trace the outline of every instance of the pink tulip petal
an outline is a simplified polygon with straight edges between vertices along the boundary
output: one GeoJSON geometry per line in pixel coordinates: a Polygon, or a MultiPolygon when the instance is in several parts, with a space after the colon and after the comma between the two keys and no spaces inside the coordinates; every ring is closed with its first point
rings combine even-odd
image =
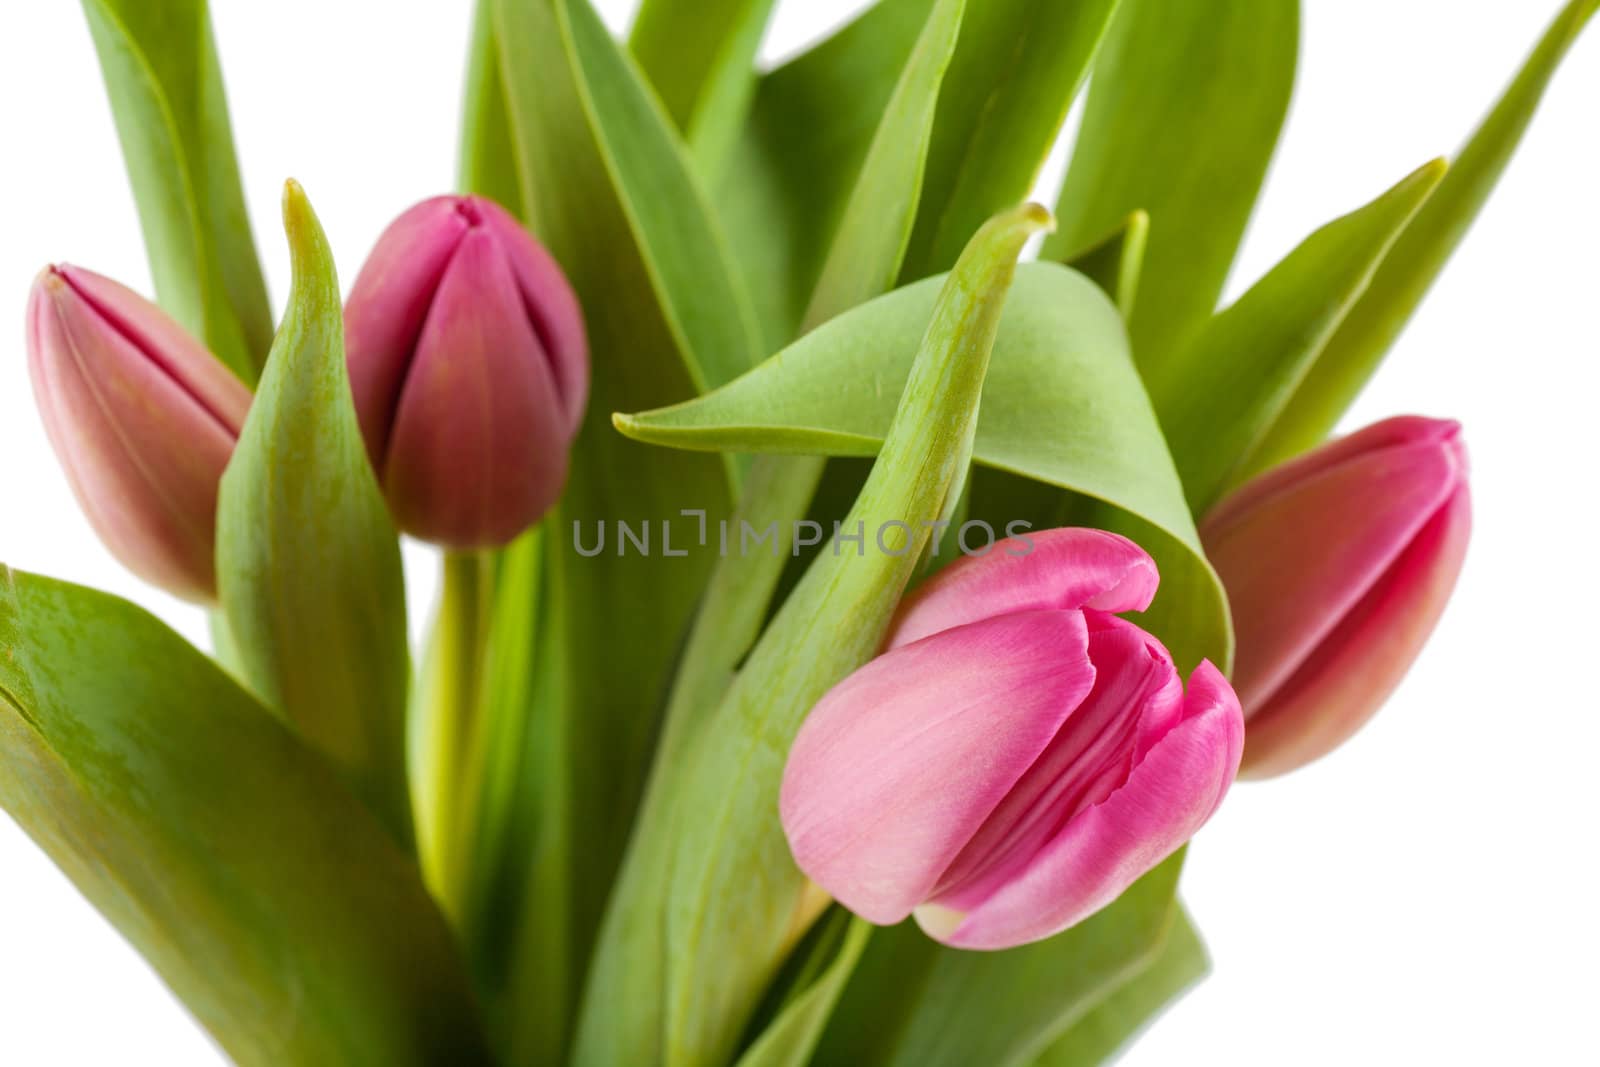
{"type": "Polygon", "coordinates": [[[1436,438],[1365,451],[1334,465],[1321,464],[1308,476],[1288,484],[1242,511],[1231,506],[1203,525],[1202,539],[1234,606],[1239,653],[1233,679],[1248,716],[1254,716],[1393,564],[1429,519],[1462,482],[1462,463],[1457,448],[1441,448],[1436,438]]]}
{"type": "Polygon", "coordinates": [[[1119,535],[1093,529],[1063,528],[1028,534],[1033,549],[1025,555],[1009,554],[1023,547],[1012,540],[999,543],[987,556],[965,558],[950,565],[904,601],[891,634],[889,648],[900,647],[934,633],[980,619],[1020,611],[1091,608],[1108,612],[1141,611],[1149,606],[1160,580],[1154,562],[1139,546],[1119,535]]]}
{"type": "Polygon", "coordinates": [[[63,264],[55,270],[115,330],[128,339],[221,424],[231,437],[238,439],[253,399],[248,388],[198,341],[160,309],[126,287],[106,277],[84,269],[63,264]]]}
{"type": "Polygon", "coordinates": [[[942,877],[934,893],[944,906],[962,911],[991,896],[1001,885],[1014,879],[1078,811],[1102,802],[1125,783],[1132,768],[1182,715],[1183,687],[1167,651],[1137,626],[1118,617],[1087,611],[1089,656],[1095,670],[1095,688],[1070,715],[1047,748],[1001,802],[942,877]]]}
{"type": "Polygon", "coordinates": [[[1038,940],[1068,928],[1102,908],[1191,837],[1216,810],[1236,772],[1245,730],[1237,698],[1215,667],[1203,662],[1191,678],[1182,718],[1133,770],[1126,784],[1103,802],[1078,813],[1035,858],[1028,868],[969,911],[953,909],[938,899],[914,912],[929,935],[958,948],[1001,949],[1038,940]]]}
{"type": "Polygon", "coordinates": [[[576,432],[584,416],[589,382],[588,351],[582,313],[577,297],[559,265],[514,217],[493,201],[475,197],[472,201],[483,222],[503,244],[517,277],[526,309],[548,357],[570,434],[576,432]]]}
{"type": "Polygon", "coordinates": [[[462,211],[463,197],[441,196],[424,201],[407,210],[386,229],[354,282],[345,309],[345,332],[348,363],[358,419],[374,465],[380,472],[416,343],[422,332],[439,283],[461,241],[473,224],[470,214],[462,211]]]}
{"type": "Polygon", "coordinates": [[[512,267],[494,235],[480,226],[463,236],[439,285],[407,374],[383,466],[387,496],[401,529],[435,543],[462,549],[504,544],[541,516],[557,499],[565,480],[568,452],[565,428],[547,415],[557,408],[554,379],[537,337],[527,321],[512,267]]]}
{"type": "Polygon", "coordinates": [[[900,922],[929,894],[948,865],[1044,749],[1094,683],[1083,616],[1077,611],[1046,611],[1003,616],[955,628],[881,655],[842,681],[811,710],[791,749],[782,786],[779,812],[798,866],[849,909],[876,923],[900,922]]]}
{"type": "Polygon", "coordinates": [[[213,545],[218,482],[234,447],[234,436],[162,365],[121,335],[62,275],[47,272],[37,284],[29,310],[30,370],[47,433],[84,511],[104,543],[132,572],[185,598],[204,602],[215,596],[213,545]]]}
{"type": "Polygon", "coordinates": [[[1439,620],[1461,570],[1471,527],[1469,490],[1463,482],[1380,581],[1250,721],[1242,777],[1266,778],[1295,769],[1335,749],[1370,719],[1402,679],[1439,620]]]}
{"type": "Polygon", "coordinates": [[[1279,465],[1259,475],[1232,492],[1205,518],[1206,527],[1230,525],[1240,514],[1248,512],[1266,499],[1300,482],[1365,454],[1394,448],[1459,440],[1460,424],[1454,421],[1407,415],[1389,418],[1327,443],[1291,461],[1279,465]]]}

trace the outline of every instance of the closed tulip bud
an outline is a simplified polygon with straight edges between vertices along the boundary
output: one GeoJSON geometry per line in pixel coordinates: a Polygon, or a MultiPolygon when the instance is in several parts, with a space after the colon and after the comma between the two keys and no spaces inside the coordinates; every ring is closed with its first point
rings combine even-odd
{"type": "Polygon", "coordinates": [[[1471,527],[1467,464],[1458,423],[1404,416],[1380,422],[1260,476],[1225,499],[1202,523],[1202,540],[1230,596],[1237,634],[1237,663],[1234,680],[1249,725],[1241,775],[1263,778],[1295,769],[1333,750],[1371,717],[1403,677],[1440,617],[1460,571],[1471,527]]]}
{"type": "Polygon", "coordinates": [[[799,869],[848,908],[876,924],[897,923],[912,914],[929,935],[959,948],[999,949],[1047,937],[1087,918],[1184,843],[1215,812],[1235,774],[1244,732],[1239,706],[1225,678],[1208,662],[1196,668],[1186,693],[1169,654],[1152,636],[1114,613],[1147,608],[1159,581],[1154,563],[1137,545],[1107,532],[1064,528],[1035,535],[1028,555],[999,552],[957,562],[932,580],[902,607],[885,652],[834,687],[813,709],[793,744],[782,783],[780,815],[799,869]]]}
{"type": "Polygon", "coordinates": [[[48,268],[38,276],[30,297],[27,330],[30,375],[47,434],[92,526],[114,555],[135,574],[186,599],[208,603],[216,598],[214,543],[219,483],[252,402],[250,391],[186,331],[154,305],[116,282],[83,269],[62,265],[48,268]]]}
{"type": "Polygon", "coordinates": [[[587,349],[581,313],[572,290],[555,262],[515,219],[493,202],[477,197],[444,196],[424,201],[404,213],[384,232],[352,288],[345,311],[348,360],[357,412],[367,448],[398,526],[412,535],[453,549],[502,546],[534,523],[557,501],[566,479],[570,443],[582,419],[588,386],[587,349]]]}

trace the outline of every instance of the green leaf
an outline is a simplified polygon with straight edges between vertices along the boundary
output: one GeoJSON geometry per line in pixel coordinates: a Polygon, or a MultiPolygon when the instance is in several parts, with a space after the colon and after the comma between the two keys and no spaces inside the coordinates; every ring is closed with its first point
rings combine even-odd
{"type": "Polygon", "coordinates": [[[492,0],[478,0],[475,4],[464,94],[459,153],[460,186],[464,191],[490,198],[521,218],[527,211],[522,199],[524,182],[510,128],[510,114],[494,36],[492,0]]]}
{"type": "Polygon", "coordinates": [[[670,124],[627,56],[618,46],[587,0],[557,0],[562,32],[586,114],[620,204],[626,214],[663,311],[697,390],[713,389],[748,369],[761,354],[754,314],[715,215],[670,124]]]}
{"type": "Polygon", "coordinates": [[[735,145],[715,198],[757,311],[765,352],[775,351],[796,336],[813,297],[842,218],[857,187],[866,156],[933,7],[934,0],[882,0],[840,33],[761,79],[743,134],[735,145]]]}
{"type": "Polygon", "coordinates": [[[1028,235],[1048,224],[1044,209],[1029,205],[986,224],[923,317],[925,340],[904,383],[901,402],[878,460],[844,527],[877,530],[890,519],[910,524],[901,544],[891,539],[889,552],[820,554],[759,641],[726,696],[677,767],[669,801],[638,827],[640,839],[671,833],[677,847],[668,853],[645,849],[635,855],[666,869],[646,869],[632,854],[619,889],[581,1023],[577,1065],[660,1062],[680,1067],[726,1062],[750,1014],[796,938],[809,924],[804,878],[794,869],[776,813],[779,779],[789,743],[811,705],[834,683],[872,656],[929,535],[922,522],[937,517],[956,478],[959,457],[971,439],[983,380],[1016,257],[1028,235]]]}
{"type": "Polygon", "coordinates": [[[201,654],[140,609],[101,593],[0,568],[0,803],[149,962],[233,1061],[243,1067],[322,1067],[327,1064],[380,1063],[397,1067],[490,1063],[464,973],[445,926],[407,856],[321,758],[201,654]]]}
{"type": "Polygon", "coordinates": [[[271,311],[246,212],[207,0],[81,0],[99,58],[141,221],[151,270],[161,304],[245,381],[254,383],[273,337],[271,311]]]}
{"type": "MultiPolygon", "coordinates": [[[[1143,622],[1165,641],[1183,666],[1207,657],[1226,668],[1231,646],[1223,594],[1204,559],[1172,460],[1131,361],[1118,313],[1090,281],[1057,264],[1022,264],[1002,318],[975,440],[974,461],[1106,502],[1148,523],[1149,530],[1137,537],[1162,568],[1162,590],[1143,622]]],[[[680,405],[614,420],[623,433],[640,440],[676,448],[856,456],[875,455],[896,411],[896,400],[943,282],[932,278],[893,292],[827,323],[725,388],[680,405]]]]}
{"type": "Polygon", "coordinates": [[[843,990],[873,931],[870,924],[842,913],[836,919],[846,925],[842,945],[827,945],[827,963],[811,980],[799,984],[798,991],[737,1062],[737,1067],[806,1067],[843,990]]]}
{"type": "Polygon", "coordinates": [[[1174,895],[1182,860],[1181,851],[1131,886],[1118,900],[1085,921],[1050,939],[1002,952],[974,952],[947,948],[932,941],[912,922],[879,931],[870,942],[824,1036],[815,1061],[820,1064],[871,1064],[875,1067],[1023,1067],[1158,957],[1178,909],[1174,895]]]}
{"type": "Polygon", "coordinates": [[[937,0],[886,107],[836,229],[801,326],[802,333],[862,301],[892,289],[901,267],[915,220],[941,87],[962,22],[966,0],[937,0]]]}
{"type": "Polygon", "coordinates": [[[717,175],[740,131],[756,86],[755,59],[775,0],[643,0],[630,33],[629,46],[677,127],[684,133],[701,175],[717,175]]]}
{"type": "Polygon", "coordinates": [[[1168,0],[1123,0],[1094,68],[1082,128],[1059,201],[1060,228],[1043,255],[1059,259],[1101,237],[1139,208],[1148,212],[1151,226],[1141,278],[1142,296],[1130,322],[1133,351],[1144,378],[1154,387],[1183,343],[1214,311],[1278,138],[1292,88],[1298,40],[1298,0],[1236,0],[1228,4],[1173,3],[1168,0]]]}
{"type": "MultiPolygon", "coordinates": [[[[564,501],[548,519],[537,648],[531,651],[536,687],[514,807],[502,817],[508,828],[500,884],[484,888],[489,898],[518,902],[520,918],[477,933],[505,945],[504,983],[491,988],[491,1006],[510,1062],[559,1062],[601,912],[626,842],[657,734],[660,703],[679,641],[710,569],[709,553],[669,561],[634,553],[581,557],[571,546],[575,526],[590,545],[601,522],[614,537],[617,521],[655,529],[685,508],[705,508],[713,520],[729,512],[727,479],[720,461],[645,448],[617,436],[602,413],[664,404],[696,393],[643,251],[591,123],[590,107],[577,82],[581,70],[618,67],[593,38],[592,13],[555,0],[493,0],[494,34],[527,220],[564,269],[584,308],[591,356],[591,413],[575,442],[564,501]],[[578,68],[573,39],[585,39],[587,68],[578,68]]],[[[714,289],[711,275],[671,282],[714,289]]]]}
{"type": "MultiPolygon", "coordinates": [[[[934,7],[908,60],[862,164],[802,326],[806,330],[894,287],[914,220],[937,100],[963,15],[964,3],[947,0],[934,7]]],[[[718,563],[697,616],[674,687],[659,759],[674,759],[679,736],[690,731],[716,704],[735,668],[757,636],[785,562],[759,553],[732,555],[718,563]]],[[[757,458],[740,500],[736,519],[762,530],[771,522],[790,523],[804,512],[823,473],[824,461],[818,457],[757,458]]]]}
{"type": "Polygon", "coordinates": [[[1209,972],[1209,961],[1203,942],[1185,910],[1179,905],[1171,927],[1155,959],[1079,1020],[1034,1062],[1034,1067],[1095,1067],[1112,1062],[1152,1021],[1209,972]]]}
{"type": "MultiPolygon", "coordinates": [[[[962,12],[962,3],[945,0],[930,13],[864,159],[845,213],[850,222],[839,229],[807,318],[823,321],[893,284],[914,219],[925,154],[941,77],[951,53],[962,12]]],[[[737,667],[758,636],[780,576],[798,548],[781,532],[782,554],[732,552],[719,559],[704,592],[673,685],[640,820],[646,827],[666,820],[673,776],[689,741],[720,702],[737,667]]],[[[621,968],[645,1004],[660,996],[661,970],[625,955],[631,936],[625,924],[638,905],[633,896],[654,897],[650,878],[670,864],[674,840],[668,833],[638,832],[635,837],[608,926],[604,927],[592,997],[614,996],[605,976],[621,968]]],[[[826,463],[821,457],[763,456],[752,463],[735,517],[735,530],[779,527],[791,531],[813,495],[826,463]]]]}
{"type": "Polygon", "coordinates": [[[1600,0],[1571,0],[1556,19],[1496,106],[1454,160],[1439,187],[1394,244],[1373,277],[1364,297],[1353,307],[1247,465],[1247,473],[1264,470],[1320,443],[1369,379],[1467,233],[1513,155],[1552,77],[1580,32],[1600,8],[1600,0]]]}
{"type": "Polygon", "coordinates": [[[1134,310],[1149,228],[1149,217],[1144,211],[1134,211],[1113,231],[1062,257],[1060,261],[1094,281],[1114,302],[1125,321],[1131,318],[1134,310]]]}
{"type": "Polygon", "coordinates": [[[287,184],[282,207],[294,270],[287,310],[256,397],[220,488],[217,557],[220,596],[247,683],[341,769],[400,841],[411,844],[412,828],[406,775],[405,724],[410,667],[399,543],[359,431],[344,355],[340,293],[327,240],[299,185],[287,184]]]}
{"type": "Polygon", "coordinates": [[[1195,514],[1204,514],[1231,480],[1239,463],[1253,451],[1368,284],[1386,252],[1446,174],[1441,159],[1425,165],[1373,202],[1315,232],[1231,306],[1204,326],[1151,395],[1195,514]]]}
{"type": "Polygon", "coordinates": [[[1025,198],[1049,155],[1119,0],[1073,0],[1041,3],[1037,0],[985,0],[971,4],[941,93],[918,218],[901,277],[906,282],[949,270],[975,229],[994,213],[1025,198]]]}

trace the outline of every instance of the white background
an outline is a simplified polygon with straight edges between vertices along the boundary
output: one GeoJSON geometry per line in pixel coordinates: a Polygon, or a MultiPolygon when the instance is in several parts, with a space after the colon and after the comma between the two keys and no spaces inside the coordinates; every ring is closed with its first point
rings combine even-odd
{"type": "MultiPolygon", "coordinates": [[[[1285,780],[1240,786],[1194,846],[1184,891],[1215,956],[1215,974],[1155,1027],[1126,1062],[1134,1067],[1199,1062],[1239,1067],[1362,1063],[1569,1064],[1600,1062],[1593,1025],[1600,933],[1595,916],[1596,692],[1595,442],[1600,375],[1600,171],[1595,104],[1600,101],[1600,29],[1592,28],[1570,57],[1488,212],[1351,419],[1351,426],[1408,411],[1461,418],[1473,453],[1477,520],[1471,554],[1451,611],[1407,683],[1377,722],[1338,754],[1285,780]]],[[[386,221],[414,200],[450,188],[468,4],[415,0],[214,0],[217,29],[256,232],[276,299],[287,291],[286,260],[276,216],[280,180],[299,177],[319,209],[347,280],[386,221]]],[[[76,3],[0,3],[0,481],[0,560],[112,590],[149,606],[199,641],[202,617],[123,574],[92,536],[63,483],[32,408],[22,343],[24,299],[34,272],[53,259],[80,263],[150,291],[139,232],[88,35],[76,3]]],[[[1307,0],[1300,81],[1286,135],[1230,289],[1236,293],[1319,224],[1364,202],[1427,158],[1455,149],[1559,7],[1556,0],[1307,0]]],[[[0,1064],[216,1064],[220,1058],[151,972],[8,819],[0,818],[0,1064]]],[[[841,0],[786,0],[768,40],[768,56],[788,54],[859,5],[841,0]]],[[[414,605],[432,598],[432,560],[414,546],[407,555],[414,605]]],[[[633,5],[619,0],[601,5],[619,27],[633,5]]]]}

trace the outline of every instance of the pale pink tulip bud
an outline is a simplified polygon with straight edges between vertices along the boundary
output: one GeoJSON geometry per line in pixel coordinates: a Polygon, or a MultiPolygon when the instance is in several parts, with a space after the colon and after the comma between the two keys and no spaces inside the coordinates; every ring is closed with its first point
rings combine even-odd
{"type": "Polygon", "coordinates": [[[493,202],[477,197],[444,196],[424,201],[405,212],[385,231],[354,284],[345,310],[348,359],[357,412],[368,450],[399,528],[420,538],[459,550],[503,545],[536,522],[558,499],[566,478],[570,443],[582,419],[588,386],[588,357],[582,316],[574,293],[556,263],[514,218],[493,202]]]}
{"type": "Polygon", "coordinates": [[[885,652],[835,686],[813,709],[790,750],[779,809],[799,869],[846,907],[874,923],[893,924],[913,914],[927,934],[956,947],[996,950],[1048,937],[1093,914],[1185,842],[1216,810],[1234,777],[1244,736],[1239,706],[1225,678],[1208,662],[1195,669],[1186,694],[1171,657],[1152,636],[1114,613],[1147,608],[1159,582],[1154,562],[1132,541],[1100,530],[1060,529],[1032,535],[1033,552],[1008,556],[1016,541],[949,567],[906,601],[885,652]]]}
{"type": "Polygon", "coordinates": [[[1378,423],[1259,476],[1226,498],[1202,523],[1202,541],[1229,594],[1237,635],[1236,687],[1249,725],[1241,775],[1264,778],[1290,771],[1323,756],[1348,738],[1376,712],[1410,667],[1440,617],[1461,568],[1470,530],[1467,461],[1457,422],[1403,416],[1378,423]]]}
{"type": "Polygon", "coordinates": [[[214,550],[218,486],[250,407],[251,392],[185,330],[154,305],[111,279],[63,264],[45,269],[34,283],[28,310],[27,334],[30,374],[45,429],[84,512],[111,552],[135,574],[186,599],[208,603],[216,598],[214,550]]]}

